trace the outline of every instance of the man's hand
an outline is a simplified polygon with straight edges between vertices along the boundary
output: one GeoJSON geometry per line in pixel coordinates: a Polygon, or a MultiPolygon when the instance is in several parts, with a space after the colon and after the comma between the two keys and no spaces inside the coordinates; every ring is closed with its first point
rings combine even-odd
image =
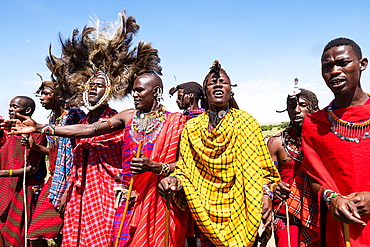
{"type": "Polygon", "coordinates": [[[353,202],[355,205],[360,215],[365,215],[370,213],[370,192],[366,191],[362,192],[358,192],[352,193],[343,197],[353,202]]]}
{"type": "Polygon", "coordinates": [[[158,186],[159,190],[159,194],[166,199],[171,199],[174,194],[175,191],[179,191],[182,190],[182,186],[181,184],[179,185],[177,178],[172,176],[168,176],[170,177],[165,177],[165,178],[161,180],[158,186]]]}
{"type": "Polygon", "coordinates": [[[64,214],[67,198],[67,191],[65,191],[61,197],[60,202],[60,204],[58,208],[57,209],[59,214],[63,215],[64,214]]]}
{"type": "Polygon", "coordinates": [[[22,134],[21,145],[28,149],[30,149],[34,148],[35,142],[34,144],[34,140],[32,136],[27,134],[22,134]]]}
{"type": "Polygon", "coordinates": [[[331,199],[330,208],[332,214],[335,220],[343,221],[344,222],[348,224],[353,223],[359,224],[361,225],[365,225],[367,224],[363,221],[362,221],[358,210],[354,202],[350,200],[345,197],[339,196],[336,197],[331,199]]]}
{"type": "Polygon", "coordinates": [[[161,172],[162,166],[160,163],[152,161],[147,157],[143,155],[142,154],[140,158],[133,158],[131,164],[131,168],[130,168],[133,175],[143,173],[147,171],[151,171],[157,173],[161,172]]]}
{"type": "Polygon", "coordinates": [[[279,182],[275,188],[274,193],[275,196],[279,199],[283,201],[287,199],[288,199],[289,195],[291,191],[290,190],[290,184],[283,182],[279,182]]]}
{"type": "MultiPolygon", "coordinates": [[[[9,134],[29,134],[33,133],[37,131],[36,128],[37,123],[31,118],[29,116],[25,116],[18,113],[16,113],[17,117],[20,118],[15,121],[15,119],[5,120],[5,129],[9,129],[10,127],[10,131],[9,134]],[[22,119],[22,121],[20,120],[19,119],[22,119]]],[[[2,127],[1,127],[2,129],[4,128],[2,127]]]]}
{"type": "Polygon", "coordinates": [[[270,225],[272,221],[272,199],[267,195],[263,195],[262,202],[263,200],[262,215],[262,219],[266,227],[270,225]]]}

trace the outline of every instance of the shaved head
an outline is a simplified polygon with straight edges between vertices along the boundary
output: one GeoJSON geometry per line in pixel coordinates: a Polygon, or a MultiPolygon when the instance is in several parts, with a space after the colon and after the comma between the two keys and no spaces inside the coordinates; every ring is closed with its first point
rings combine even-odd
{"type": "Polygon", "coordinates": [[[163,84],[162,80],[158,75],[150,73],[146,73],[141,75],[136,79],[138,79],[145,78],[148,84],[150,84],[153,88],[156,87],[161,87],[159,88],[163,89],[163,84]]]}
{"type": "Polygon", "coordinates": [[[27,96],[18,96],[13,99],[15,99],[19,98],[20,99],[19,103],[20,102],[24,108],[28,108],[28,106],[31,110],[29,116],[31,116],[35,110],[35,103],[33,99],[27,96]]]}

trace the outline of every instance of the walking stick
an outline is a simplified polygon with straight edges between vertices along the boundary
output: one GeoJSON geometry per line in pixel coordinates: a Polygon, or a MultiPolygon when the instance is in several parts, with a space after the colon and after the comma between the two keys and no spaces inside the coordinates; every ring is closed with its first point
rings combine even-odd
{"type": "Polygon", "coordinates": [[[290,224],[289,219],[288,204],[285,202],[286,215],[287,225],[286,224],[287,229],[288,243],[288,247],[291,247],[290,234],[290,224]]]}
{"type": "Polygon", "coordinates": [[[344,232],[345,246],[347,247],[351,247],[350,238],[349,230],[349,226],[348,224],[343,222],[344,232]]]}
{"type": "MultiPolygon", "coordinates": [[[[131,195],[133,186],[134,178],[134,176],[133,175],[130,181],[129,189],[126,197],[126,201],[124,210],[123,217],[120,223],[119,229],[117,234],[117,238],[115,242],[115,247],[118,247],[120,235],[121,235],[122,230],[127,213],[130,202],[131,195]]],[[[136,158],[140,158],[140,156],[143,144],[143,141],[141,140],[138,145],[138,150],[136,154],[136,158]]]]}
{"type": "Polygon", "coordinates": [[[24,204],[25,222],[25,234],[24,236],[25,246],[27,246],[27,242],[28,226],[27,206],[27,195],[26,180],[26,176],[27,158],[27,150],[25,147],[24,154],[24,161],[23,178],[23,194],[24,204]]]}
{"type": "Polygon", "coordinates": [[[165,232],[164,247],[168,247],[169,245],[169,233],[170,217],[170,210],[171,198],[170,198],[166,200],[166,204],[165,221],[165,232]]]}

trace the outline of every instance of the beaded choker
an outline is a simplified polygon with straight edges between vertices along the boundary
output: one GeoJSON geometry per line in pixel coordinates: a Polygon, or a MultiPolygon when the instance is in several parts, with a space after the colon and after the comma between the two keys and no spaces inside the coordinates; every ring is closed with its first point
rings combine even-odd
{"type": "Polygon", "coordinates": [[[337,116],[332,109],[331,105],[327,107],[328,115],[328,119],[332,126],[331,125],[331,130],[334,134],[335,135],[342,140],[351,141],[358,143],[363,139],[370,138],[370,119],[369,119],[365,121],[356,123],[354,122],[349,122],[342,119],[337,116]]]}
{"type": "Polygon", "coordinates": [[[157,109],[148,113],[142,113],[139,111],[135,114],[132,120],[130,131],[131,136],[133,140],[137,143],[141,140],[143,140],[143,145],[153,142],[157,137],[161,130],[166,119],[166,114],[165,116],[166,109],[164,106],[160,105],[157,109]]]}
{"type": "Polygon", "coordinates": [[[225,110],[222,110],[217,113],[210,110],[209,109],[209,113],[216,116],[220,119],[224,117],[227,113],[229,110],[228,108],[225,112],[225,110]]]}
{"type": "Polygon", "coordinates": [[[302,162],[303,158],[303,154],[301,148],[301,143],[300,138],[294,139],[289,135],[289,132],[291,128],[286,128],[282,133],[282,144],[285,150],[289,157],[298,162],[302,162]]]}

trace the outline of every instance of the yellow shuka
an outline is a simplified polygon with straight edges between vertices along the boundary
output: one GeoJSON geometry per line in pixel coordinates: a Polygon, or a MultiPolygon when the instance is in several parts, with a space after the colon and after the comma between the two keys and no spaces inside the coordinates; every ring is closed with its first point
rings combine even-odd
{"type": "Polygon", "coordinates": [[[212,131],[208,132],[209,122],[209,117],[206,112],[188,121],[183,131],[180,147],[181,154],[174,175],[178,177],[184,187],[186,199],[179,194],[175,198],[176,203],[183,208],[188,205],[197,224],[205,235],[217,246],[252,246],[255,240],[262,216],[262,185],[281,180],[278,172],[274,166],[264,140],[258,123],[253,117],[244,111],[232,108],[212,131]]]}

